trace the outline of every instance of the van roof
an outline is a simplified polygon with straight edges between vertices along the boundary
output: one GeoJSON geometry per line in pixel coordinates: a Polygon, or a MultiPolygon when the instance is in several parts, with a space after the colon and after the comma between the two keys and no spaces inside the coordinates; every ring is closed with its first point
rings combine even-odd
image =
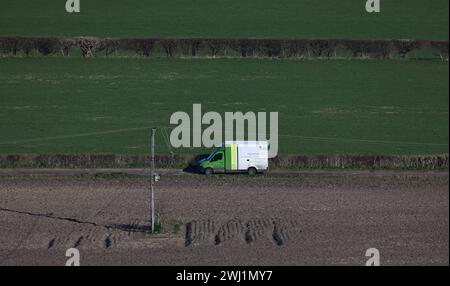
{"type": "MultiPolygon", "coordinates": [[[[234,145],[232,144],[241,145],[259,145],[257,146],[264,145],[268,145],[267,141],[225,141],[224,143],[225,147],[227,145],[234,145]]],[[[221,146],[218,147],[222,147],[222,144],[221,146]]]]}

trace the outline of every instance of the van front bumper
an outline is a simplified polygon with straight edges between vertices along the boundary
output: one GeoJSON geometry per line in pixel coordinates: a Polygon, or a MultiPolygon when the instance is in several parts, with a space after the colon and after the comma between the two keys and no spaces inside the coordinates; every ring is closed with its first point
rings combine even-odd
{"type": "Polygon", "coordinates": [[[190,171],[191,171],[195,173],[205,173],[205,168],[204,168],[200,165],[192,165],[189,167],[190,171]]]}

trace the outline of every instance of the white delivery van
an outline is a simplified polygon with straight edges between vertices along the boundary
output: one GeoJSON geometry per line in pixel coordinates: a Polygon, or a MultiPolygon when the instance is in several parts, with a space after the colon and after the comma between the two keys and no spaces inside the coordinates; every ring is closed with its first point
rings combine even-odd
{"type": "Polygon", "coordinates": [[[225,141],[223,145],[215,149],[206,159],[200,160],[197,164],[202,172],[206,174],[217,173],[229,173],[246,172],[250,174],[255,174],[258,172],[262,172],[268,169],[268,145],[267,141],[225,141]]]}

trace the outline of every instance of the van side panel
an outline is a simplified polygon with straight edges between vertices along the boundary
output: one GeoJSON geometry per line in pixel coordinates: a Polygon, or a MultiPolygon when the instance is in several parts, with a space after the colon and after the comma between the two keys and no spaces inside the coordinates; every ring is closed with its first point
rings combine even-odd
{"type": "Polygon", "coordinates": [[[232,150],[231,146],[225,146],[225,164],[225,170],[231,170],[232,166],[232,150]]]}
{"type": "Polygon", "coordinates": [[[251,167],[255,167],[258,170],[266,170],[268,166],[268,157],[267,146],[263,145],[239,145],[239,160],[238,158],[239,166],[239,170],[246,170],[251,167]]]}
{"type": "Polygon", "coordinates": [[[246,171],[249,167],[254,167],[258,170],[266,170],[268,167],[268,146],[266,142],[248,141],[249,142],[241,141],[226,141],[225,144],[225,171],[233,172],[240,171],[246,171]]]}
{"type": "Polygon", "coordinates": [[[238,145],[233,143],[234,144],[229,144],[225,145],[226,158],[225,163],[225,170],[234,171],[238,170],[238,145]]]}
{"type": "Polygon", "coordinates": [[[232,153],[231,151],[232,157],[232,170],[238,170],[238,148],[237,144],[232,144],[232,153]]]}

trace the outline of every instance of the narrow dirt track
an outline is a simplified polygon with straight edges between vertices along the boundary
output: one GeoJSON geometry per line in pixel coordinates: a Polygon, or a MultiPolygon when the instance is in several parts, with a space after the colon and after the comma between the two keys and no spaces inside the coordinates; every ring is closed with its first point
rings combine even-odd
{"type": "MultiPolygon", "coordinates": [[[[367,170],[335,169],[303,169],[299,170],[291,169],[280,169],[276,170],[270,170],[265,173],[268,175],[274,175],[278,176],[287,175],[301,175],[340,176],[344,175],[351,176],[418,176],[422,177],[427,176],[448,176],[450,172],[443,170],[431,171],[409,170],[367,170]]],[[[79,168],[0,168],[0,176],[68,176],[90,174],[88,175],[103,174],[118,174],[141,175],[149,175],[149,168],[92,168],[94,169],[79,168]]],[[[156,169],[157,173],[165,175],[195,175],[180,169],[156,169]]]]}
{"type": "Polygon", "coordinates": [[[365,265],[367,248],[378,248],[382,265],[448,265],[449,241],[449,185],[448,172],[430,173],[413,172],[385,173],[344,172],[322,173],[288,173],[251,177],[245,175],[208,177],[197,175],[165,172],[157,186],[156,195],[157,212],[163,227],[162,234],[152,235],[148,233],[149,219],[149,183],[146,177],[113,177],[102,178],[69,174],[65,176],[20,174],[1,174],[0,183],[0,265],[64,265],[66,248],[75,247],[81,251],[81,265],[365,265]]]}

